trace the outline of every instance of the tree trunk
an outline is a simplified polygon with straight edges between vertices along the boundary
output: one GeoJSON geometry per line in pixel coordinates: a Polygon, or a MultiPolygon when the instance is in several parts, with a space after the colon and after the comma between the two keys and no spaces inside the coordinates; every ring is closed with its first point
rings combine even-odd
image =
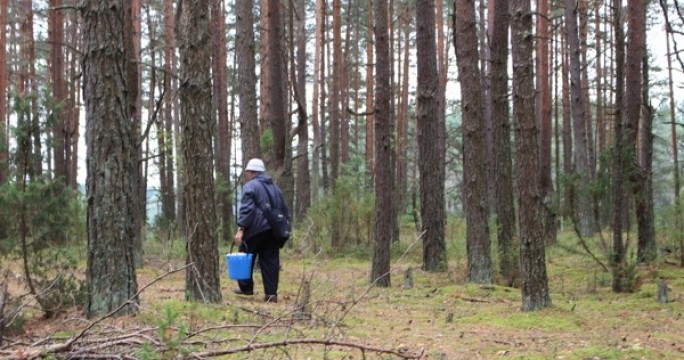
{"type": "Polygon", "coordinates": [[[327,116],[326,112],[327,106],[327,93],[326,91],[327,87],[326,74],[330,73],[328,67],[330,50],[326,41],[327,23],[327,11],[325,3],[323,5],[322,31],[321,54],[320,73],[321,77],[320,88],[321,96],[319,104],[320,124],[320,146],[321,152],[320,156],[321,162],[321,176],[323,187],[323,192],[326,193],[330,187],[328,164],[329,159],[327,151],[328,150],[327,133],[327,116]]]}
{"type": "MultiPolygon", "coordinates": [[[[157,56],[158,40],[156,32],[156,25],[152,19],[150,12],[149,7],[146,7],[146,15],[150,49],[149,56],[151,64],[149,71],[149,83],[148,87],[149,91],[147,102],[147,111],[148,117],[147,122],[148,126],[153,123],[157,131],[156,137],[157,139],[157,151],[160,159],[157,163],[161,184],[166,183],[166,164],[164,154],[164,146],[165,138],[163,122],[163,116],[160,116],[155,110],[156,105],[155,94],[158,85],[157,74],[157,56]]],[[[149,143],[149,133],[144,140],[149,143]]],[[[163,88],[160,92],[160,96],[163,96],[163,88]]],[[[149,151],[149,147],[145,148],[149,151]]]]}
{"type": "Polygon", "coordinates": [[[350,87],[353,85],[350,83],[351,65],[351,34],[356,32],[352,30],[352,13],[351,9],[355,1],[348,1],[345,15],[346,27],[344,43],[344,48],[341,59],[340,84],[339,94],[340,98],[339,104],[340,140],[340,163],[343,165],[349,163],[350,151],[350,117],[348,112],[350,100],[350,87]]]}
{"type": "Polygon", "coordinates": [[[303,2],[294,7],[294,1],[291,1],[291,11],[296,12],[296,20],[292,26],[296,26],[296,31],[291,31],[296,38],[291,45],[296,48],[296,56],[293,48],[293,64],[296,58],[296,72],[294,64],[293,67],[293,85],[297,106],[298,120],[297,124],[298,134],[297,159],[297,173],[295,217],[296,221],[301,222],[304,218],[311,203],[311,195],[308,146],[309,142],[309,134],[306,105],[307,104],[306,89],[306,20],[305,5],[303,2]]]}
{"type": "MultiPolygon", "coordinates": [[[[340,108],[344,66],[343,65],[341,42],[341,0],[333,0],[333,23],[332,27],[333,37],[333,54],[332,85],[330,93],[330,122],[329,126],[330,162],[331,167],[330,178],[330,183],[333,193],[336,188],[336,182],[339,175],[339,170],[341,158],[340,150],[341,146],[341,130],[340,132],[341,117],[340,108]]],[[[335,249],[340,249],[343,243],[342,234],[344,225],[341,216],[333,216],[331,220],[331,246],[335,249]]]]}
{"type": "MultiPolygon", "coordinates": [[[[65,184],[69,184],[69,165],[66,156],[66,146],[69,146],[66,140],[66,100],[67,96],[66,85],[64,79],[64,54],[63,50],[64,46],[64,19],[62,10],[51,10],[49,15],[48,26],[48,36],[50,44],[50,67],[53,97],[53,102],[50,108],[54,115],[53,135],[52,138],[53,143],[54,175],[56,179],[61,179],[65,184]]],[[[50,7],[53,8],[61,6],[63,0],[50,0],[50,7]]]]}
{"type": "Polygon", "coordinates": [[[86,1],[82,9],[84,45],[83,66],[84,88],[84,98],[86,110],[87,168],[86,194],[88,201],[87,219],[88,237],[88,258],[86,274],[87,294],[85,313],[90,318],[103,315],[128,302],[116,315],[125,315],[138,311],[137,283],[133,255],[133,246],[140,234],[135,224],[138,213],[138,202],[134,199],[139,195],[138,149],[139,139],[134,125],[135,103],[131,93],[131,79],[136,79],[134,68],[127,65],[133,56],[132,21],[130,14],[125,15],[123,1],[100,1],[86,1]]]}
{"type": "Polygon", "coordinates": [[[216,154],[217,188],[217,203],[221,221],[220,225],[222,240],[226,243],[232,243],[233,238],[232,225],[232,216],[230,172],[231,138],[228,121],[228,115],[227,72],[226,68],[227,58],[225,16],[221,0],[211,0],[211,16],[212,30],[211,34],[212,52],[212,84],[216,107],[218,124],[217,129],[216,154]]]}
{"type": "MultiPolygon", "coordinates": [[[[650,88],[648,54],[646,50],[646,28],[644,25],[643,30],[644,48],[642,62],[643,83],[642,88],[642,112],[639,138],[640,142],[639,146],[640,182],[641,193],[636,196],[636,209],[638,228],[638,238],[637,261],[647,263],[651,263],[657,259],[657,250],[655,228],[653,188],[653,168],[652,164],[653,160],[653,143],[654,135],[652,130],[653,126],[654,110],[651,106],[649,92],[650,88]]],[[[646,17],[646,8],[644,3],[643,17],[646,17]]]]}
{"type": "Polygon", "coordinates": [[[20,5],[21,9],[20,14],[20,54],[18,63],[17,100],[17,135],[16,176],[18,184],[24,184],[27,178],[34,179],[37,175],[36,154],[40,154],[39,128],[36,126],[38,121],[36,107],[37,95],[34,90],[35,74],[35,57],[33,31],[33,15],[32,4],[30,0],[23,0],[20,5]]]}
{"type": "MultiPolygon", "coordinates": [[[[439,139],[443,136],[444,129],[439,116],[440,105],[439,88],[439,77],[437,65],[435,39],[434,0],[421,0],[416,3],[417,49],[417,91],[416,116],[420,179],[421,215],[423,230],[423,269],[429,271],[445,271],[447,267],[445,233],[446,216],[445,211],[444,186],[445,169],[442,160],[441,148],[439,139]]],[[[382,64],[379,58],[377,63],[382,64]]]]}
{"type": "MultiPolygon", "coordinates": [[[[596,122],[597,144],[597,149],[599,156],[606,148],[605,116],[604,99],[606,91],[603,85],[603,51],[602,25],[601,16],[595,16],[595,43],[597,58],[595,68],[596,94],[596,122]]],[[[599,14],[601,10],[602,0],[594,0],[594,13],[599,14]]],[[[601,171],[605,171],[605,166],[601,166],[601,171]]]]}
{"type": "Polygon", "coordinates": [[[259,121],[257,112],[257,108],[255,62],[254,22],[252,11],[254,4],[253,0],[236,1],[236,43],[238,78],[238,95],[240,112],[238,118],[241,130],[242,156],[242,165],[246,164],[249,159],[260,157],[261,155],[259,143],[260,139],[259,130],[259,121]]]}
{"type": "Polygon", "coordinates": [[[588,71],[589,67],[587,59],[587,55],[588,47],[587,43],[589,26],[588,19],[588,10],[589,12],[588,0],[579,0],[578,10],[579,16],[580,59],[581,79],[581,86],[583,97],[583,101],[585,121],[585,128],[587,143],[587,149],[589,169],[590,178],[595,179],[595,142],[593,134],[591,104],[589,94],[590,88],[588,71]]]}
{"type": "Polygon", "coordinates": [[[321,147],[322,143],[320,124],[323,121],[324,113],[319,111],[319,100],[322,104],[321,96],[324,92],[323,76],[324,72],[324,66],[322,66],[325,54],[324,40],[325,32],[324,27],[325,5],[324,0],[316,0],[316,7],[315,53],[313,67],[314,68],[313,81],[312,117],[313,137],[311,184],[312,191],[311,196],[311,201],[315,203],[318,198],[321,183],[319,170],[319,166],[323,157],[325,156],[325,149],[321,147]]]}
{"type": "Polygon", "coordinates": [[[680,183],[680,176],[678,156],[678,149],[676,125],[676,110],[674,96],[672,68],[672,56],[670,43],[671,39],[670,29],[668,28],[666,32],[667,59],[668,69],[668,81],[670,114],[671,132],[671,141],[673,161],[674,204],[675,208],[675,225],[676,241],[680,247],[680,266],[684,268],[684,228],[681,217],[682,211],[682,207],[680,195],[681,184],[680,183]]]}
{"type": "Polygon", "coordinates": [[[166,219],[173,223],[176,219],[176,204],[174,184],[173,159],[173,118],[174,94],[171,82],[171,75],[174,70],[175,50],[174,27],[173,0],[164,0],[164,69],[163,86],[165,90],[163,121],[163,130],[161,133],[163,137],[163,147],[159,149],[160,153],[160,162],[164,162],[164,167],[165,173],[159,176],[164,179],[161,183],[162,203],[162,211],[166,219]]]}
{"type": "Polygon", "coordinates": [[[624,94],[625,57],[623,23],[621,14],[622,0],[615,0],[613,8],[613,21],[615,29],[616,48],[615,53],[615,110],[612,182],[611,186],[612,204],[611,225],[613,233],[613,247],[611,257],[612,291],[617,292],[626,291],[623,272],[626,251],[622,236],[625,203],[624,198],[627,192],[624,185],[625,168],[624,163],[629,160],[626,157],[626,135],[623,129],[623,117],[622,110],[625,103],[624,94]]]}
{"type": "MultiPolygon", "coordinates": [[[[7,94],[8,82],[7,59],[7,31],[1,31],[0,34],[0,186],[8,181],[9,173],[9,148],[8,137],[7,94]]],[[[0,28],[7,29],[8,15],[8,0],[0,0],[0,28]]]]}
{"type": "MultiPolygon", "coordinates": [[[[568,56],[567,43],[567,31],[562,31],[561,35],[562,77],[562,130],[563,164],[563,173],[567,175],[571,174],[573,170],[572,157],[573,157],[572,150],[572,119],[570,107],[570,89],[568,56]]],[[[565,183],[563,190],[563,196],[562,215],[567,218],[573,218],[573,206],[574,188],[571,184],[565,183]]]]}
{"type": "Polygon", "coordinates": [[[545,238],[547,243],[555,243],[556,235],[555,215],[551,209],[552,205],[553,183],[551,173],[551,114],[551,95],[549,64],[549,46],[551,34],[549,23],[547,19],[550,15],[548,8],[548,0],[536,0],[539,14],[536,24],[537,39],[536,43],[537,63],[536,79],[539,93],[538,102],[539,143],[540,181],[542,200],[546,206],[541,209],[545,222],[545,238]]]}
{"type": "Polygon", "coordinates": [[[219,276],[218,240],[216,234],[216,209],[214,203],[215,197],[213,177],[213,159],[212,141],[213,137],[211,79],[211,58],[209,0],[201,0],[195,2],[183,3],[177,8],[179,23],[176,28],[179,45],[181,66],[179,95],[181,106],[181,125],[183,130],[182,149],[182,158],[185,174],[184,191],[187,226],[185,230],[187,245],[186,264],[194,264],[186,269],[186,300],[219,303],[222,299],[219,276]]]}
{"type": "MultiPolygon", "coordinates": [[[[595,68],[596,98],[595,102],[596,124],[596,132],[595,171],[599,172],[598,178],[608,178],[609,174],[609,166],[606,162],[605,154],[608,147],[606,131],[607,118],[606,103],[606,96],[607,90],[604,84],[604,63],[606,56],[604,53],[603,42],[602,26],[607,27],[602,20],[602,16],[594,16],[595,20],[594,26],[596,55],[595,68]]],[[[600,230],[609,224],[610,217],[609,194],[604,192],[604,194],[594,194],[595,200],[594,205],[598,223],[600,230]]],[[[603,0],[594,0],[594,13],[599,15],[602,10],[603,0]]]]}
{"type": "Polygon", "coordinates": [[[479,67],[478,42],[474,2],[469,0],[455,0],[454,41],[458,66],[462,97],[461,105],[463,121],[462,125],[463,141],[463,207],[465,215],[467,231],[466,235],[468,262],[468,281],[483,284],[492,284],[493,278],[489,232],[486,187],[487,181],[485,160],[486,148],[484,137],[481,77],[479,67]]]}
{"type": "Polygon", "coordinates": [[[377,72],[375,82],[375,157],[376,171],[378,175],[375,179],[375,190],[376,196],[375,211],[376,215],[374,252],[371,273],[371,283],[381,287],[387,287],[391,286],[390,267],[391,221],[392,212],[390,208],[392,193],[390,180],[391,172],[391,162],[390,121],[392,121],[390,103],[391,92],[390,87],[390,64],[389,60],[390,52],[388,34],[388,20],[387,4],[385,0],[375,0],[373,4],[374,16],[375,51],[377,56],[377,72]]]}
{"type": "Polygon", "coordinates": [[[542,216],[542,204],[540,194],[540,187],[537,122],[535,116],[535,90],[533,84],[533,38],[528,35],[532,33],[532,13],[530,7],[530,0],[511,0],[511,30],[513,73],[513,106],[516,137],[516,166],[518,179],[517,186],[519,200],[520,238],[521,243],[520,254],[522,285],[522,311],[534,311],[550,306],[551,302],[546,271],[544,228],[544,220],[542,216]]]}
{"type": "MultiPolygon", "coordinates": [[[[128,58],[126,66],[130,68],[128,72],[129,78],[129,89],[131,98],[135,105],[134,120],[136,131],[140,139],[142,132],[142,122],[141,67],[141,21],[140,17],[141,11],[141,7],[140,0],[132,0],[128,2],[124,2],[125,12],[127,16],[131,16],[132,26],[132,50],[131,57],[128,58]]],[[[133,245],[134,262],[136,267],[142,267],[143,261],[143,251],[142,240],[144,237],[144,227],[146,223],[147,193],[147,179],[146,175],[148,162],[143,155],[143,145],[137,146],[138,172],[138,176],[140,179],[137,198],[138,204],[138,213],[136,217],[136,227],[141,234],[135,238],[133,245]]],[[[147,139],[138,141],[147,143],[147,139]]],[[[149,148],[144,145],[145,151],[149,148]]]]}
{"type": "MultiPolygon", "coordinates": [[[[642,86],[643,75],[641,70],[645,44],[644,32],[645,22],[645,2],[641,0],[628,0],[627,11],[627,47],[625,63],[625,74],[624,135],[624,150],[625,158],[623,164],[624,168],[624,174],[629,182],[636,201],[639,202],[639,197],[644,196],[643,175],[638,165],[637,141],[639,129],[639,122],[644,104],[642,102],[642,86]]],[[[641,221],[640,214],[637,214],[637,221],[641,221]]]]}
{"type": "Polygon", "coordinates": [[[575,204],[574,208],[575,220],[583,236],[592,235],[594,231],[593,214],[590,194],[585,186],[580,186],[579,179],[587,179],[590,175],[590,166],[588,149],[587,116],[582,86],[580,62],[580,49],[577,19],[577,0],[565,0],[565,9],[566,27],[569,50],[569,63],[571,98],[571,109],[574,137],[574,155],[575,165],[574,169],[577,179],[573,187],[575,192],[574,197],[575,204]]]}
{"type": "MultiPolygon", "coordinates": [[[[332,189],[334,191],[339,173],[340,153],[340,91],[341,93],[343,70],[341,40],[341,0],[333,0],[333,23],[332,27],[333,35],[333,63],[332,86],[330,94],[330,123],[329,127],[330,139],[330,163],[331,167],[330,178],[332,189]]],[[[334,240],[338,231],[333,230],[333,247],[338,242],[334,240]]]]}
{"type": "Polygon", "coordinates": [[[289,141],[288,118],[284,96],[286,88],[287,79],[283,77],[285,67],[283,50],[284,34],[281,23],[281,9],[279,0],[267,0],[267,7],[261,11],[265,11],[265,27],[264,32],[267,32],[265,52],[261,57],[269,60],[262,64],[262,78],[266,77],[266,92],[262,94],[263,120],[271,132],[273,141],[272,146],[268,151],[267,161],[288,202],[292,199],[291,170],[290,165],[289,146],[285,147],[289,141]]]}
{"type": "MultiPolygon", "coordinates": [[[[70,187],[76,191],[78,188],[78,169],[80,126],[80,108],[78,99],[81,99],[81,78],[75,75],[81,73],[81,65],[78,60],[81,56],[72,51],[70,54],[69,79],[76,79],[71,81],[67,82],[69,88],[68,93],[69,95],[67,107],[68,111],[68,124],[66,152],[69,166],[69,171],[70,187]]],[[[79,52],[83,47],[83,40],[79,31],[81,18],[75,10],[70,13],[70,41],[79,52]]]]}
{"type": "Polygon", "coordinates": [[[374,73],[375,66],[374,55],[373,22],[373,13],[372,0],[368,0],[367,36],[366,55],[366,111],[368,115],[366,115],[366,158],[367,180],[369,184],[374,184],[375,173],[374,152],[375,147],[374,144],[374,111],[375,102],[373,90],[374,90],[374,82],[375,78],[374,73]]]}
{"type": "Polygon", "coordinates": [[[29,71],[28,75],[28,89],[30,92],[28,96],[30,103],[30,114],[29,118],[30,134],[32,137],[32,147],[29,160],[30,174],[35,178],[42,177],[42,155],[41,132],[39,106],[39,93],[36,74],[36,67],[35,44],[33,29],[34,17],[31,0],[26,0],[25,7],[27,18],[24,24],[26,28],[25,36],[27,56],[28,66],[29,71]]]}
{"type": "Polygon", "coordinates": [[[489,34],[491,63],[490,67],[491,81],[491,111],[493,130],[493,142],[496,149],[494,161],[496,200],[495,205],[497,225],[497,235],[500,273],[506,280],[506,285],[512,286],[519,277],[519,263],[514,241],[515,237],[515,216],[511,150],[507,69],[508,53],[507,48],[509,23],[508,0],[493,0],[491,5],[489,34]]]}
{"type": "Polygon", "coordinates": [[[408,170],[408,162],[407,155],[409,113],[409,73],[410,51],[411,15],[411,9],[409,5],[406,5],[404,20],[404,33],[403,58],[401,76],[402,77],[401,84],[400,99],[398,115],[397,144],[397,168],[396,172],[397,176],[396,190],[397,196],[395,196],[398,215],[404,215],[406,212],[406,202],[408,170]]]}
{"type": "MultiPolygon", "coordinates": [[[[159,85],[161,98],[157,106],[161,106],[161,101],[164,100],[164,104],[162,112],[156,116],[155,121],[158,159],[157,164],[159,173],[161,209],[162,209],[161,215],[168,223],[172,220],[168,217],[169,205],[166,201],[166,193],[168,190],[168,173],[166,169],[167,163],[167,137],[171,134],[166,134],[165,129],[166,117],[172,110],[170,106],[166,108],[171,99],[171,93],[167,78],[170,78],[170,74],[165,71],[162,73],[162,81],[159,85]]],[[[163,65],[165,70],[168,62],[167,44],[164,42],[164,63],[163,65]]],[[[149,9],[147,12],[149,27],[150,39],[154,30],[154,26],[150,19],[149,9]]],[[[163,41],[167,42],[167,31],[172,31],[172,29],[168,29],[165,23],[164,28],[163,41]]],[[[156,62],[156,52],[152,50],[152,60],[156,62]]],[[[151,45],[153,49],[159,45],[155,43],[151,45]]],[[[154,74],[155,70],[154,66],[151,70],[154,74]]],[[[166,12],[166,3],[164,9],[166,12]]]]}

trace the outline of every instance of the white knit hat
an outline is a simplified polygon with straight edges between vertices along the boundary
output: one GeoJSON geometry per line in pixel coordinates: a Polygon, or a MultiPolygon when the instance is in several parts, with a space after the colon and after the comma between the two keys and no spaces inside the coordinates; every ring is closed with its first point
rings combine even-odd
{"type": "Polygon", "coordinates": [[[251,158],[253,159],[250,159],[245,169],[247,171],[264,172],[265,170],[264,162],[260,159],[256,158],[251,158]]]}

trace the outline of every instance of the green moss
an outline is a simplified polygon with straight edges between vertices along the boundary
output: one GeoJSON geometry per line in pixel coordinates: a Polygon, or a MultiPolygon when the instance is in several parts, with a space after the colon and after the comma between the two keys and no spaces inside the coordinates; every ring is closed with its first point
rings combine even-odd
{"type": "Polygon", "coordinates": [[[608,345],[606,346],[596,345],[585,348],[572,350],[569,354],[569,359],[586,359],[599,358],[603,360],[616,359],[632,359],[636,360],[645,359],[657,359],[666,358],[663,354],[659,354],[644,348],[639,344],[621,344],[620,346],[614,345],[615,346],[608,345]]]}
{"type": "Polygon", "coordinates": [[[531,312],[525,313],[513,311],[509,308],[493,312],[479,312],[468,319],[480,325],[487,325],[511,329],[563,331],[564,332],[572,332],[581,330],[582,321],[575,316],[569,313],[552,309],[548,309],[537,312],[531,312]]]}

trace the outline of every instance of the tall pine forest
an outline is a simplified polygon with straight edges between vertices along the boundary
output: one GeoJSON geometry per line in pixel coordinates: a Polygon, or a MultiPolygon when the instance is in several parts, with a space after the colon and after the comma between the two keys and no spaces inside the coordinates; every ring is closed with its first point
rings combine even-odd
{"type": "MultiPolygon", "coordinates": [[[[268,173],[283,191],[292,217],[293,237],[280,252],[283,259],[299,259],[293,264],[344,263],[345,258],[361,259],[357,275],[367,292],[376,289],[411,288],[421,274],[481,289],[505,289],[515,294],[515,309],[525,314],[550,310],[561,278],[549,270],[550,254],[569,253],[586,260],[580,275],[588,279],[601,273],[610,294],[637,293],[647,277],[659,281],[667,303],[668,279],[652,276],[664,267],[684,269],[684,211],[682,207],[679,152],[684,123],[684,18],[677,0],[453,0],[0,0],[0,327],[0,357],[4,354],[3,329],[11,329],[9,312],[30,297],[32,312],[50,320],[73,305],[78,315],[92,322],[144,313],[150,268],[160,268],[160,258],[177,257],[165,276],[183,277],[179,299],[185,304],[231,304],[224,256],[233,242],[247,161],[262,157],[268,173]]],[[[316,280],[303,275],[291,300],[299,320],[316,313],[307,302],[316,280]]],[[[57,354],[74,354],[87,330],[79,336],[69,334],[57,354]]],[[[414,351],[360,347],[364,351],[406,358],[414,351]]],[[[173,326],[170,312],[164,351],[176,351],[169,339],[184,330],[173,326]]],[[[229,355],[205,348],[204,357],[229,355]]],[[[324,346],[353,346],[332,341],[324,346]]],[[[670,283],[670,293],[684,290],[670,283]]]]}

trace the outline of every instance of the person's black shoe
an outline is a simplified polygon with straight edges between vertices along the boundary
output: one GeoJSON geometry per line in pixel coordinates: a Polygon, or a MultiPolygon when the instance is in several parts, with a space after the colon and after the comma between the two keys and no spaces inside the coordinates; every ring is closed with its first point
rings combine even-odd
{"type": "Polygon", "coordinates": [[[252,295],[254,294],[253,291],[242,291],[241,289],[237,288],[233,290],[234,293],[240,295],[252,295]]]}
{"type": "Polygon", "coordinates": [[[264,302],[269,303],[276,303],[278,302],[278,298],[277,295],[265,295],[264,298],[264,302]]]}

